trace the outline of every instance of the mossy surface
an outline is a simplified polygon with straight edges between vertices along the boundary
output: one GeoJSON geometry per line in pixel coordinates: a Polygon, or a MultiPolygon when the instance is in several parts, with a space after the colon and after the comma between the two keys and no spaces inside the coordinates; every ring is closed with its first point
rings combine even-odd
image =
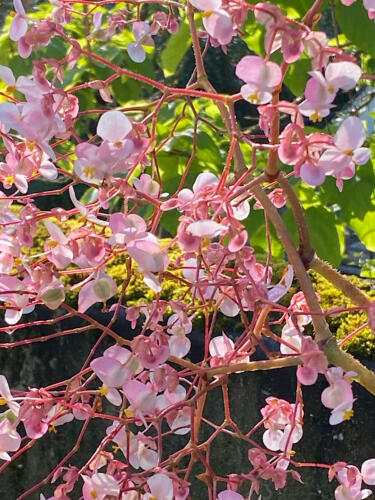
{"type": "MultiPolygon", "coordinates": [[[[356,306],[351,301],[325,279],[316,273],[312,272],[310,274],[315,290],[319,294],[321,305],[324,311],[336,308],[348,308],[356,306]]],[[[327,318],[331,330],[336,336],[338,340],[342,340],[365,323],[367,319],[366,313],[362,311],[347,311],[327,318]]],[[[137,305],[142,302],[147,303],[155,299],[156,295],[144,282],[142,273],[138,271],[136,263],[132,262],[132,274],[123,298],[123,305],[137,305]]],[[[375,336],[367,326],[345,343],[343,348],[357,356],[366,358],[375,359],[375,336]]],[[[160,298],[167,301],[181,299],[183,296],[185,301],[190,302],[191,298],[188,289],[179,278],[182,277],[182,270],[174,269],[163,280],[160,298]]],[[[118,254],[107,263],[106,270],[109,275],[113,277],[118,285],[118,293],[127,277],[126,254],[118,254]]],[[[49,236],[44,224],[39,223],[34,239],[34,249],[25,249],[27,254],[36,254],[43,251],[44,243],[49,236]]],[[[227,318],[218,313],[216,330],[235,331],[241,323],[234,318],[227,318]]],[[[375,289],[372,289],[371,281],[352,276],[349,279],[371,298],[375,298],[375,289]]],[[[286,267],[286,261],[271,259],[271,265],[273,272],[273,283],[279,282],[286,267]]],[[[63,275],[62,279],[66,287],[69,288],[83,279],[84,275],[78,272],[77,274],[63,275]]],[[[81,226],[82,222],[77,218],[59,224],[63,231],[67,234],[81,226]]],[[[66,302],[76,307],[79,288],[67,291],[66,302]]],[[[177,245],[172,246],[169,253],[172,266],[182,254],[177,245]]],[[[282,305],[288,306],[292,295],[298,291],[298,284],[294,284],[290,291],[281,300],[282,305]]],[[[258,261],[264,264],[266,263],[266,255],[256,255],[258,261]]],[[[203,315],[201,311],[196,318],[197,323],[201,324],[203,315]]],[[[161,245],[167,245],[171,240],[161,240],[161,245]]]]}

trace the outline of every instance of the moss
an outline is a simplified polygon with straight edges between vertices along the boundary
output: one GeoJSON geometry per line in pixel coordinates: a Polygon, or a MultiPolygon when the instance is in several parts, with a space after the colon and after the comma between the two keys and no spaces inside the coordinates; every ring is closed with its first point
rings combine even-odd
{"type": "MultiPolygon", "coordinates": [[[[325,279],[312,271],[311,275],[315,289],[320,294],[320,302],[322,307],[325,311],[334,308],[346,308],[356,306],[351,301],[325,279]]],[[[344,339],[368,320],[366,312],[361,311],[348,311],[335,316],[328,317],[328,322],[332,331],[336,336],[338,340],[344,339]]],[[[375,358],[375,336],[368,327],[366,327],[344,344],[343,348],[356,356],[368,358],[375,358]]],[[[367,295],[373,300],[375,297],[375,290],[371,290],[371,284],[369,280],[361,279],[355,276],[351,276],[347,278],[355,284],[367,295]]]]}
{"type": "MultiPolygon", "coordinates": [[[[322,308],[326,311],[335,308],[348,308],[355,305],[324,278],[316,273],[310,272],[311,278],[315,289],[319,295],[322,308]]],[[[361,311],[349,311],[327,318],[331,330],[339,340],[344,339],[367,321],[367,314],[361,311]]],[[[124,296],[123,304],[128,305],[136,305],[142,302],[151,302],[157,295],[144,283],[142,274],[138,271],[136,263],[133,262],[132,274],[124,296]]],[[[344,348],[353,354],[357,356],[375,359],[375,335],[366,327],[344,344],[344,348]]],[[[179,279],[182,275],[182,270],[174,269],[163,280],[160,298],[167,301],[181,299],[182,296],[188,304],[191,299],[188,289],[179,279]]],[[[108,274],[113,277],[118,285],[118,292],[120,293],[122,284],[127,277],[126,260],[125,254],[118,254],[109,261],[106,268],[108,274]]],[[[34,239],[34,245],[32,249],[24,248],[25,254],[29,255],[43,252],[44,243],[49,235],[43,223],[39,223],[34,239]]],[[[238,328],[242,328],[241,323],[226,317],[219,313],[215,327],[216,332],[227,331],[233,332],[238,328]]],[[[286,261],[272,258],[271,263],[274,283],[280,281],[286,266],[286,261]]],[[[372,290],[369,280],[364,280],[357,277],[348,278],[370,297],[375,298],[375,290],[372,290]]],[[[77,218],[60,223],[55,220],[66,234],[81,226],[83,221],[77,218]]],[[[84,278],[84,274],[77,273],[70,275],[62,275],[62,280],[65,286],[69,288],[84,278]]],[[[69,305],[77,306],[79,288],[68,291],[66,300],[69,305]]],[[[169,252],[172,267],[181,254],[177,245],[173,245],[169,252]]],[[[289,305],[292,294],[298,291],[298,285],[293,285],[289,293],[285,295],[281,301],[282,305],[289,305]]],[[[202,327],[203,310],[198,310],[196,318],[196,327],[202,327]]],[[[258,262],[265,264],[267,258],[265,254],[256,255],[258,262]]],[[[161,240],[162,246],[171,243],[169,239],[161,240]]],[[[70,269],[77,269],[73,265],[70,269]]],[[[170,309],[167,314],[171,313],[170,309]]]]}

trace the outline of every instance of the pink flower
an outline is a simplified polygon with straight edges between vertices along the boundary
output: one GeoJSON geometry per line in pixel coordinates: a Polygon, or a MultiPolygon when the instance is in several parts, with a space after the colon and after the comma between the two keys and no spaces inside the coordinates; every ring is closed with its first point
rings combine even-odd
{"type": "Polygon", "coordinates": [[[264,104],[270,102],[274,89],[280,85],[282,78],[282,73],[280,67],[276,64],[270,61],[266,62],[263,58],[256,56],[245,56],[238,62],[236,69],[236,75],[247,83],[241,87],[241,93],[243,98],[254,104],[264,104]]]}
{"type": "Polygon", "coordinates": [[[50,235],[50,239],[44,244],[44,249],[47,253],[47,259],[55,265],[58,269],[62,269],[68,266],[71,262],[73,258],[73,253],[71,249],[68,245],[68,239],[57,225],[52,222],[46,219],[44,222],[46,228],[50,235]]]}
{"type": "Polygon", "coordinates": [[[20,447],[21,443],[21,437],[15,429],[15,426],[6,418],[0,422],[0,459],[5,460],[10,460],[11,458],[8,452],[13,452],[17,451],[20,447]]]}
{"type": "Polygon", "coordinates": [[[105,302],[114,295],[117,291],[117,286],[114,280],[109,276],[103,273],[95,279],[85,284],[81,289],[79,293],[78,302],[78,312],[84,312],[91,306],[97,302],[105,302]]]}
{"type": "Polygon", "coordinates": [[[10,28],[9,35],[12,41],[17,41],[26,34],[28,25],[26,14],[23,6],[21,0],[13,0],[14,9],[16,10],[16,15],[13,19],[10,28]]]}
{"type": "Polygon", "coordinates": [[[128,44],[127,49],[128,53],[130,57],[134,62],[141,63],[146,59],[146,53],[143,46],[154,46],[154,41],[150,33],[150,27],[147,22],[135,21],[133,25],[132,31],[136,41],[128,44]]]}
{"type": "Polygon", "coordinates": [[[292,63],[299,59],[303,51],[303,45],[302,40],[306,35],[306,31],[298,29],[290,25],[285,21],[285,17],[277,6],[266,3],[256,3],[255,17],[258,22],[266,26],[265,47],[267,53],[272,53],[281,48],[285,62],[292,63]]]}
{"type": "Polygon", "coordinates": [[[244,497],[240,494],[232,490],[228,490],[228,489],[223,491],[218,494],[217,500],[244,500],[244,497]]]}
{"type": "Polygon", "coordinates": [[[320,121],[329,114],[334,99],[338,90],[349,90],[355,87],[362,73],[359,66],[351,62],[343,61],[328,64],[325,71],[325,75],[318,71],[312,71],[309,73],[312,77],[307,83],[305,93],[306,100],[299,105],[299,109],[302,114],[309,117],[313,122],[320,121]]]}
{"type": "Polygon", "coordinates": [[[91,476],[81,475],[84,481],[84,485],[82,491],[83,496],[84,500],[104,500],[109,497],[113,497],[118,498],[120,491],[120,486],[117,480],[112,476],[108,474],[100,473],[96,473],[91,476]]]}
{"type": "Polygon", "coordinates": [[[334,136],[334,146],[326,149],[320,158],[318,165],[319,168],[323,169],[326,175],[331,175],[337,179],[337,186],[342,190],[342,180],[350,178],[354,176],[356,165],[363,165],[369,160],[371,152],[369,148],[361,147],[366,137],[365,130],[362,121],[354,115],[345,119],[334,136]]]}
{"type": "Polygon", "coordinates": [[[137,380],[127,380],[123,386],[123,391],[131,406],[127,410],[130,415],[140,418],[143,422],[145,416],[150,416],[154,414],[156,409],[156,395],[149,386],[137,380]]]}
{"type": "Polygon", "coordinates": [[[171,479],[167,475],[159,473],[148,479],[147,483],[150,489],[150,493],[146,493],[143,497],[143,500],[150,500],[154,499],[163,500],[173,500],[173,483],[171,479]]]}
{"type": "Polygon", "coordinates": [[[128,349],[115,345],[104,351],[103,356],[95,359],[91,362],[90,366],[103,383],[104,384],[100,389],[101,394],[105,396],[111,403],[117,406],[120,406],[122,402],[122,398],[117,388],[121,387],[125,381],[131,378],[132,374],[138,373],[142,368],[138,358],[132,355],[132,354],[128,349]]]}
{"type": "Polygon", "coordinates": [[[217,41],[220,45],[227,45],[231,40],[234,34],[232,18],[225,10],[221,9],[222,4],[222,0],[190,0],[190,3],[195,7],[203,12],[203,24],[208,34],[217,41]]]}
{"type": "Polygon", "coordinates": [[[352,409],[354,401],[350,377],[357,375],[353,372],[347,372],[346,375],[341,367],[332,367],[327,370],[326,377],[330,385],[322,392],[321,399],[323,405],[332,410],[331,416],[328,422],[332,425],[336,425],[342,422],[342,421],[350,419],[353,413],[352,409]]]}
{"type": "Polygon", "coordinates": [[[9,408],[16,417],[19,415],[20,406],[14,399],[11,394],[7,380],[5,376],[4,375],[0,375],[0,405],[2,405],[7,404],[9,408]]]}

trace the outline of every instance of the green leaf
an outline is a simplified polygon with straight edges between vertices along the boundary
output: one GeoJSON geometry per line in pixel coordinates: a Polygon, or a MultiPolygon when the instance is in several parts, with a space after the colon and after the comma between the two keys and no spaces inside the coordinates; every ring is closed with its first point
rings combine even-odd
{"type": "Polygon", "coordinates": [[[312,244],[318,256],[327,261],[336,267],[340,264],[342,258],[341,251],[340,239],[336,226],[337,220],[334,214],[323,207],[310,207],[305,213],[312,244]]]}
{"type": "Polygon", "coordinates": [[[365,52],[375,57],[375,45],[369,41],[375,40],[375,23],[369,19],[367,12],[363,6],[362,2],[357,2],[350,6],[345,6],[340,3],[335,7],[336,17],[342,31],[347,37],[352,42],[365,52]]]}
{"type": "Polygon", "coordinates": [[[349,223],[351,227],[355,230],[359,238],[369,251],[375,251],[375,210],[367,212],[363,218],[355,218],[351,219],[349,223]]]}
{"type": "Polygon", "coordinates": [[[163,69],[166,77],[174,74],[183,57],[188,49],[191,45],[191,39],[189,27],[186,22],[181,24],[177,33],[171,36],[168,41],[165,48],[161,54],[161,60],[163,69]]]}
{"type": "Polygon", "coordinates": [[[306,58],[301,58],[289,67],[289,69],[284,80],[284,82],[289,88],[295,96],[299,96],[304,94],[305,89],[307,81],[310,77],[307,72],[311,70],[311,60],[306,58]]]}

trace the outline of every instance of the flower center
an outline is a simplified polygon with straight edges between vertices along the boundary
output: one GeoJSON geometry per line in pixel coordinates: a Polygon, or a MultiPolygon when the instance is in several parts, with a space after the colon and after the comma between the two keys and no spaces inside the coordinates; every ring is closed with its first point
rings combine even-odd
{"type": "Polygon", "coordinates": [[[344,412],[344,416],[343,419],[346,420],[350,420],[352,417],[354,413],[354,411],[352,410],[347,410],[344,412]]]}
{"type": "Polygon", "coordinates": [[[319,112],[320,111],[315,110],[315,112],[310,116],[310,120],[315,123],[316,122],[320,122],[322,121],[322,117],[319,112]]]}
{"type": "Polygon", "coordinates": [[[83,170],[84,175],[89,178],[92,179],[94,178],[94,167],[85,167],[83,170]]]}
{"type": "Polygon", "coordinates": [[[10,185],[14,183],[14,178],[13,176],[9,176],[4,179],[4,180],[6,184],[10,185]]]}
{"type": "Polygon", "coordinates": [[[345,150],[344,153],[349,156],[353,156],[354,155],[354,151],[352,150],[345,150]]]}
{"type": "Polygon", "coordinates": [[[90,491],[90,496],[93,498],[98,498],[98,494],[96,490],[94,489],[90,491]]]}
{"type": "Polygon", "coordinates": [[[102,396],[105,396],[108,392],[108,387],[102,386],[100,388],[99,386],[99,391],[102,396]]]}
{"type": "Polygon", "coordinates": [[[0,397],[0,405],[4,405],[7,404],[7,399],[3,397],[0,397]]]}
{"type": "Polygon", "coordinates": [[[249,95],[248,97],[248,101],[253,104],[260,104],[261,101],[259,97],[259,93],[260,92],[256,91],[254,93],[249,95]]]}

